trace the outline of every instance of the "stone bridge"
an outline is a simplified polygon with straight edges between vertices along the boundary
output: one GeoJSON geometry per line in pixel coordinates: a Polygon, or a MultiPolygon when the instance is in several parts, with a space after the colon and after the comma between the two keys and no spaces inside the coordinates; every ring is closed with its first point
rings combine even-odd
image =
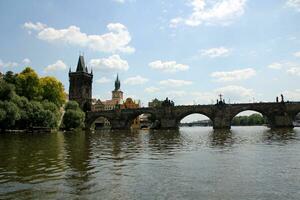
{"type": "Polygon", "coordinates": [[[234,117],[241,112],[250,110],[259,112],[265,117],[267,118],[269,126],[272,128],[293,127],[293,122],[296,116],[300,111],[300,102],[281,102],[279,103],[262,103],[228,104],[202,105],[171,106],[165,106],[157,108],[149,108],[123,109],[119,109],[97,112],[90,111],[86,112],[86,128],[90,129],[95,120],[100,117],[106,118],[111,123],[111,129],[129,129],[134,119],[142,114],[150,114],[155,118],[156,128],[159,129],[177,129],[181,120],[188,115],[198,113],[206,116],[212,121],[214,129],[231,129],[231,122],[234,117]]]}

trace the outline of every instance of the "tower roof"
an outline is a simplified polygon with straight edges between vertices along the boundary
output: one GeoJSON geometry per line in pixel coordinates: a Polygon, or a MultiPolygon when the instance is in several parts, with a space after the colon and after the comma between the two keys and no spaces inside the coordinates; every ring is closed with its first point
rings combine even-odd
{"type": "Polygon", "coordinates": [[[121,85],[119,79],[118,75],[117,73],[117,77],[115,81],[115,91],[119,90],[121,85]]]}
{"type": "Polygon", "coordinates": [[[76,72],[87,72],[87,67],[85,66],[84,57],[81,55],[80,54],[77,66],[76,72]]]}

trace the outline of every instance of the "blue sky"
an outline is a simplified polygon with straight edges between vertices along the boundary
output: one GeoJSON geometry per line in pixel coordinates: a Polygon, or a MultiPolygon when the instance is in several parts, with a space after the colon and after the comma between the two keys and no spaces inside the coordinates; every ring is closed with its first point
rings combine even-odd
{"type": "Polygon", "coordinates": [[[222,93],[228,102],[274,101],[282,92],[287,100],[300,100],[300,0],[294,0],[150,0],[132,0],[48,1],[30,0],[26,1],[2,0],[0,4],[1,43],[0,54],[0,69],[2,73],[8,70],[19,72],[28,64],[42,76],[51,75],[62,81],[67,92],[69,86],[68,81],[68,68],[75,69],[80,51],[84,52],[85,60],[89,68],[94,68],[93,96],[104,100],[110,98],[117,72],[121,80],[121,88],[126,95],[141,100],[144,106],[155,97],[162,99],[168,97],[174,99],[176,104],[206,104],[214,102],[218,94],[222,93]]]}

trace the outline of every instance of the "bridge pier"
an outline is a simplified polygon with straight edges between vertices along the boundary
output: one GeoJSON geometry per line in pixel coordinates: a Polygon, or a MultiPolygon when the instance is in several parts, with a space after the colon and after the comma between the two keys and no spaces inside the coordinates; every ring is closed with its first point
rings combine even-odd
{"type": "Polygon", "coordinates": [[[160,118],[160,129],[178,129],[178,124],[175,118],[173,119],[166,119],[162,118],[161,120],[160,118]]]}
{"type": "Polygon", "coordinates": [[[231,129],[231,121],[227,118],[217,117],[213,119],[213,129],[227,129],[227,130],[231,129]]]}
{"type": "Polygon", "coordinates": [[[125,122],[127,121],[116,119],[118,120],[110,120],[111,129],[114,130],[129,130],[130,128],[131,127],[127,125],[129,124],[125,122]]]}
{"type": "Polygon", "coordinates": [[[231,119],[230,112],[227,110],[228,108],[224,106],[219,106],[215,113],[214,117],[212,117],[213,127],[213,129],[231,129],[231,119]]]}
{"type": "Polygon", "coordinates": [[[270,128],[292,128],[294,127],[293,122],[292,116],[291,118],[287,113],[285,113],[281,115],[275,115],[270,119],[269,120],[269,124],[270,128]]]}

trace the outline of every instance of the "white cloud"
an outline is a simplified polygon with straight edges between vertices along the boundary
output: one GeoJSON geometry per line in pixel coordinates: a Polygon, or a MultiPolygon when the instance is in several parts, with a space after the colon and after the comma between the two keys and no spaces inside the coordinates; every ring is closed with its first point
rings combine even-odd
{"type": "Polygon", "coordinates": [[[220,57],[224,57],[229,56],[230,52],[231,54],[231,49],[226,48],[221,46],[221,47],[206,49],[201,50],[201,54],[202,56],[206,56],[211,58],[220,57]]]}
{"type": "Polygon", "coordinates": [[[149,80],[146,78],[142,77],[139,75],[136,76],[127,78],[124,82],[125,84],[132,85],[140,85],[145,83],[149,80]]]}
{"type": "Polygon", "coordinates": [[[216,78],[216,81],[224,82],[231,81],[236,81],[245,80],[250,78],[256,75],[256,71],[254,69],[250,68],[245,68],[247,69],[241,69],[232,71],[222,72],[213,72],[211,75],[211,77],[216,78]]]}
{"type": "Polygon", "coordinates": [[[159,82],[160,85],[170,87],[177,87],[190,85],[193,83],[190,81],[182,80],[168,79],[167,80],[163,80],[159,82]]]}
{"type": "Polygon", "coordinates": [[[251,100],[254,96],[255,94],[253,90],[251,89],[245,88],[241,86],[234,85],[231,85],[219,88],[218,88],[214,90],[215,94],[222,94],[223,96],[226,100],[229,99],[231,100],[231,103],[240,101],[243,102],[251,100]]]}
{"type": "Polygon", "coordinates": [[[176,63],[176,61],[168,61],[164,62],[160,60],[156,60],[158,61],[154,61],[150,63],[149,62],[149,66],[153,69],[160,70],[164,72],[170,72],[187,71],[189,68],[189,66],[187,65],[176,63]]]}
{"type": "Polygon", "coordinates": [[[294,8],[298,11],[300,11],[300,0],[287,0],[286,5],[287,3],[287,6],[294,8]]]}
{"type": "Polygon", "coordinates": [[[287,73],[291,75],[295,75],[300,76],[300,67],[292,67],[288,69],[287,72],[287,73]]]}
{"type": "Polygon", "coordinates": [[[124,0],[112,0],[118,3],[124,3],[126,1],[124,0]]]}
{"type": "Polygon", "coordinates": [[[168,90],[167,95],[171,97],[169,98],[182,97],[186,95],[186,92],[181,90],[177,90],[175,91],[169,91],[168,90]]]}
{"type": "Polygon", "coordinates": [[[192,91],[191,96],[193,96],[193,100],[197,103],[202,104],[208,104],[215,103],[215,99],[218,98],[217,94],[216,94],[213,92],[193,92],[192,91]]]}
{"type": "Polygon", "coordinates": [[[44,72],[50,72],[54,71],[65,70],[67,67],[65,63],[61,60],[56,61],[54,64],[52,64],[47,66],[44,70],[44,72]]]}
{"type": "Polygon", "coordinates": [[[300,89],[296,89],[296,90],[289,91],[287,90],[281,93],[284,95],[285,101],[287,100],[292,101],[299,101],[300,97],[300,89]]]}
{"type": "MultiPolygon", "coordinates": [[[[300,51],[296,52],[293,54],[295,57],[300,57],[300,51]]],[[[299,0],[299,1],[300,1],[300,0],[299,0]]]]}
{"type": "Polygon", "coordinates": [[[56,29],[52,27],[49,27],[46,25],[38,22],[38,23],[27,22],[22,26],[26,29],[30,31],[37,31],[37,38],[51,43],[61,43],[68,44],[76,46],[85,47],[95,51],[112,53],[117,52],[133,53],[135,50],[133,47],[129,46],[131,40],[131,36],[126,26],[122,24],[118,23],[111,23],[106,26],[109,32],[101,35],[89,35],[85,33],[81,32],[80,28],[76,26],[72,25],[65,29],[56,29]]]}
{"type": "Polygon", "coordinates": [[[268,68],[273,69],[282,69],[283,65],[284,64],[276,62],[274,63],[273,63],[269,65],[268,64],[268,68]]]}
{"type": "Polygon", "coordinates": [[[193,10],[190,16],[186,18],[182,17],[176,17],[170,21],[170,27],[176,27],[180,24],[184,24],[190,26],[198,26],[202,24],[216,24],[227,25],[240,16],[244,14],[244,8],[246,4],[246,0],[217,0],[213,1],[203,0],[190,0],[190,5],[193,9],[193,10]]]}
{"type": "Polygon", "coordinates": [[[23,26],[25,29],[37,31],[41,31],[46,28],[47,28],[47,25],[45,24],[43,24],[39,22],[35,23],[35,24],[31,22],[26,22],[26,24],[25,22],[23,26]]]}
{"type": "Polygon", "coordinates": [[[27,65],[31,63],[31,60],[28,58],[24,58],[22,62],[23,64],[27,65]]]}
{"type": "Polygon", "coordinates": [[[111,79],[105,77],[101,77],[101,78],[95,81],[98,83],[103,84],[111,82],[111,79]]]}
{"type": "Polygon", "coordinates": [[[9,61],[7,62],[3,62],[0,58],[0,65],[1,69],[3,67],[17,67],[19,64],[16,62],[9,61]]]}
{"type": "Polygon", "coordinates": [[[191,92],[190,94],[195,103],[204,104],[214,104],[216,103],[216,99],[219,99],[219,94],[222,94],[227,103],[229,103],[228,100],[230,100],[230,103],[237,102],[249,102],[255,95],[254,90],[235,85],[230,85],[228,86],[227,86],[215,89],[213,91],[209,92],[191,92]]]}
{"type": "Polygon", "coordinates": [[[160,91],[160,89],[156,87],[147,87],[147,89],[146,87],[144,91],[148,93],[155,93],[160,91]]]}
{"type": "Polygon", "coordinates": [[[107,58],[93,59],[90,60],[89,64],[93,69],[103,71],[109,72],[107,71],[127,71],[129,68],[128,62],[126,60],[120,59],[122,58],[118,55],[113,55],[107,58]]]}

